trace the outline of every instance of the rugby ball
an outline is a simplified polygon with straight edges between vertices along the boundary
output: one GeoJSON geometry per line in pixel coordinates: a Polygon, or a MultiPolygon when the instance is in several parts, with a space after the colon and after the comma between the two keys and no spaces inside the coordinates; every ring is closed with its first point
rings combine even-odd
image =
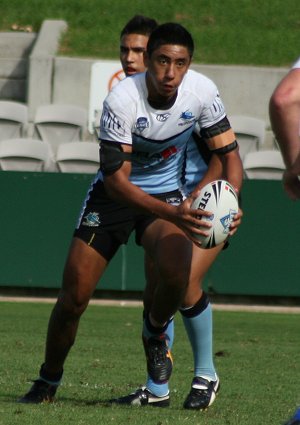
{"type": "Polygon", "coordinates": [[[218,245],[227,239],[230,229],[230,225],[233,220],[234,215],[238,212],[238,198],[236,192],[230,183],[224,180],[217,180],[208,184],[202,188],[197,197],[192,204],[190,208],[208,211],[212,213],[210,217],[200,215],[201,219],[212,223],[212,227],[210,229],[202,227],[210,234],[206,236],[195,234],[195,236],[201,243],[201,247],[209,249],[218,245]]]}

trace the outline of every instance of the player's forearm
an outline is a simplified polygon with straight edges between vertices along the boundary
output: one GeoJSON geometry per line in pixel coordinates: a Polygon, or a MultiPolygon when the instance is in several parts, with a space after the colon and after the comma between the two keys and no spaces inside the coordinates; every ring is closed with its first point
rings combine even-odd
{"type": "Polygon", "coordinates": [[[130,182],[126,177],[121,175],[117,176],[114,175],[106,178],[104,182],[105,188],[109,196],[114,200],[137,210],[141,212],[154,214],[163,219],[169,220],[173,213],[175,207],[160,200],[148,194],[138,187],[130,182]]]}
{"type": "Polygon", "coordinates": [[[243,181],[243,166],[237,149],[233,150],[233,151],[229,152],[224,155],[220,155],[220,160],[222,161],[223,167],[224,178],[239,192],[241,189],[243,181]]]}
{"type": "Polygon", "coordinates": [[[286,106],[283,104],[277,104],[271,101],[270,106],[270,118],[273,132],[278,143],[287,169],[290,169],[294,165],[296,160],[300,153],[299,127],[300,115],[300,105],[286,106]]]}
{"type": "Polygon", "coordinates": [[[197,194],[205,185],[215,180],[224,178],[223,173],[223,166],[221,161],[218,155],[217,154],[213,154],[209,162],[208,167],[206,171],[201,180],[193,191],[191,195],[197,194]]]}

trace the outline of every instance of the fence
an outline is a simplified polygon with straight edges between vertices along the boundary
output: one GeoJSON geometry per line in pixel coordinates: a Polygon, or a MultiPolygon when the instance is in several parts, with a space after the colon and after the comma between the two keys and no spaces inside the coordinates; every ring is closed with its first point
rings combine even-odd
{"type": "MultiPolygon", "coordinates": [[[[0,220],[1,232],[0,287],[21,288],[58,288],[61,283],[61,276],[71,237],[85,194],[92,177],[84,174],[7,172],[0,172],[1,199],[0,220]]],[[[246,180],[244,184],[242,196],[244,219],[237,235],[232,238],[229,248],[222,252],[205,279],[205,286],[211,293],[220,294],[295,297],[300,296],[299,276],[300,272],[299,254],[300,214],[300,204],[289,201],[283,191],[281,181],[259,180],[246,180]]],[[[122,247],[110,265],[97,289],[125,291],[141,291],[144,286],[143,263],[143,250],[136,246],[133,237],[127,246],[122,247]]]]}

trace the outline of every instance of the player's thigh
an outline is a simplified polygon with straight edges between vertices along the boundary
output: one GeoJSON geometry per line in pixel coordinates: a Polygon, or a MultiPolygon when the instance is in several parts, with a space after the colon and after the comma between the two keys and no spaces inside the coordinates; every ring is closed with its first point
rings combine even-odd
{"type": "Polygon", "coordinates": [[[192,256],[192,243],[180,229],[172,223],[161,219],[157,219],[150,224],[146,229],[142,237],[142,244],[146,252],[152,259],[159,276],[159,278],[170,279],[185,279],[189,276],[192,256]]]}
{"type": "Polygon", "coordinates": [[[79,305],[88,303],[95,289],[97,284],[107,265],[107,260],[98,252],[81,239],[74,237],[71,244],[64,270],[63,279],[62,292],[64,296],[68,301],[79,305]]]}
{"type": "Polygon", "coordinates": [[[191,281],[202,281],[202,280],[214,262],[218,255],[223,249],[223,243],[213,248],[207,249],[200,248],[193,244],[192,268],[191,271],[191,281]]]}

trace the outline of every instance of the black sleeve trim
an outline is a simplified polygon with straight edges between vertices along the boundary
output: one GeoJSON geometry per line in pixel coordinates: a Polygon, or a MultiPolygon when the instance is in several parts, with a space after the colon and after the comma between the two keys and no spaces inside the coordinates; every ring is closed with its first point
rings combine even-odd
{"type": "Polygon", "coordinates": [[[221,148],[211,151],[219,155],[221,155],[225,154],[234,150],[238,147],[238,144],[236,140],[234,142],[221,148]]]}
{"type": "Polygon", "coordinates": [[[100,141],[100,169],[104,175],[110,175],[117,171],[122,166],[124,161],[131,161],[131,153],[127,152],[124,152],[121,144],[116,142],[100,141]]]}

